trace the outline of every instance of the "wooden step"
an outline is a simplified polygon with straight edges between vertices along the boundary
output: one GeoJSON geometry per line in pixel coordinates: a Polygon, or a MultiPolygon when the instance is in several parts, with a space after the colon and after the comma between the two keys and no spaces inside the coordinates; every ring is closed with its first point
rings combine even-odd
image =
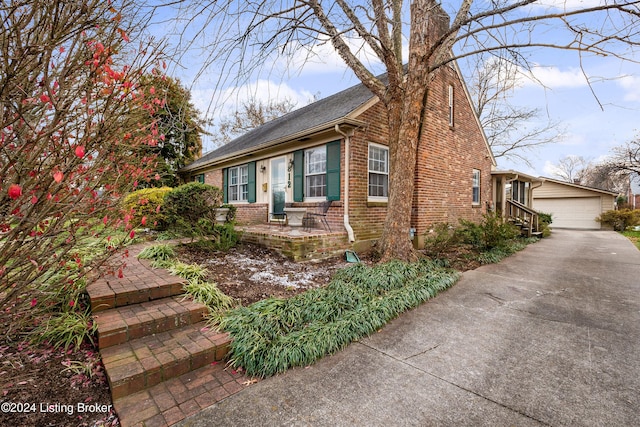
{"type": "Polygon", "coordinates": [[[186,281],[179,277],[170,275],[166,270],[151,268],[148,262],[141,260],[131,260],[130,264],[123,269],[122,274],[110,275],[105,275],[87,286],[87,290],[91,303],[91,308],[93,313],[106,310],[182,294],[186,281]]]}
{"type": "Polygon", "coordinates": [[[204,323],[200,323],[130,341],[122,344],[101,349],[101,353],[108,380],[111,388],[112,398],[115,400],[140,391],[204,366],[213,362],[222,360],[227,354],[230,341],[229,335],[212,328],[203,327],[204,323]]]}
{"type": "Polygon", "coordinates": [[[174,296],[166,298],[143,302],[143,303],[119,307],[99,312],[92,317],[97,325],[98,347],[102,349],[146,336],[175,329],[202,321],[208,313],[207,307],[184,296],[174,296]]]}

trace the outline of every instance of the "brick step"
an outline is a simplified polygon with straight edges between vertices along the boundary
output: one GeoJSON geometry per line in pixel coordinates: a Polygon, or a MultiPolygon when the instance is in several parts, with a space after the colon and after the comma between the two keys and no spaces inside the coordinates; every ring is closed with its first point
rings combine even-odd
{"type": "Polygon", "coordinates": [[[228,334],[222,333],[214,328],[208,328],[204,322],[200,322],[177,329],[148,336],[131,341],[122,344],[101,349],[102,359],[110,386],[113,400],[135,393],[204,366],[213,362],[222,360],[227,354],[230,341],[228,334]]]}
{"type": "Polygon", "coordinates": [[[153,269],[146,260],[131,259],[128,265],[123,269],[121,277],[117,275],[105,275],[87,286],[87,290],[91,303],[91,308],[93,313],[106,310],[182,294],[186,281],[179,277],[170,275],[165,269],[153,269]]]}
{"type": "Polygon", "coordinates": [[[102,349],[146,336],[179,328],[191,324],[200,323],[209,312],[206,306],[183,296],[173,296],[165,298],[111,309],[99,312],[93,317],[97,325],[98,337],[98,347],[102,349]]]}
{"type": "Polygon", "coordinates": [[[117,399],[113,403],[122,427],[135,426],[170,426],[232,395],[257,382],[259,380],[250,378],[220,362],[210,364],[136,393],[117,399]]]}

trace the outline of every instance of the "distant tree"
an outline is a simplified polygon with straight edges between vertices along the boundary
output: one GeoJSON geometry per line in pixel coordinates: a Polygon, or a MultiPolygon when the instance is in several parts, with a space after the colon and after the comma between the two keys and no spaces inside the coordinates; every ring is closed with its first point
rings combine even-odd
{"type": "Polygon", "coordinates": [[[516,106],[511,103],[511,99],[518,86],[518,65],[504,57],[491,56],[487,59],[476,61],[468,80],[470,93],[475,103],[475,108],[495,157],[522,161],[531,167],[528,154],[540,146],[558,141],[563,137],[563,128],[559,123],[549,119],[542,125],[534,124],[542,120],[542,115],[539,109],[516,106]]]}
{"type": "Polygon", "coordinates": [[[554,169],[552,173],[554,176],[564,181],[572,183],[576,182],[580,183],[582,181],[589,166],[589,161],[582,156],[570,155],[560,159],[554,166],[554,169]]]}
{"type": "Polygon", "coordinates": [[[629,172],[625,170],[617,168],[607,162],[597,164],[591,164],[586,167],[582,173],[581,184],[587,186],[604,190],[615,192],[622,194],[627,194],[630,186],[629,172]]]}
{"type": "Polygon", "coordinates": [[[612,157],[608,164],[612,167],[618,170],[622,170],[640,175],[640,136],[637,137],[623,145],[614,148],[612,157]]]}
{"type": "Polygon", "coordinates": [[[555,167],[554,176],[566,182],[575,183],[586,186],[621,193],[626,193],[629,188],[629,172],[623,169],[617,168],[608,161],[598,163],[590,162],[581,156],[570,155],[559,160],[555,167]]]}
{"type": "MultiPolygon", "coordinates": [[[[215,140],[215,145],[223,145],[251,130],[270,121],[282,116],[296,109],[297,103],[288,98],[280,101],[274,101],[264,102],[255,98],[252,98],[247,101],[242,103],[239,109],[229,115],[222,117],[217,124],[217,133],[215,140]]],[[[315,98],[309,101],[315,101],[315,98]]]]}
{"type": "Polygon", "coordinates": [[[150,119],[157,126],[158,138],[157,146],[149,148],[151,152],[158,155],[156,170],[161,179],[149,182],[154,186],[174,186],[178,185],[177,171],[185,165],[201,155],[202,151],[202,135],[207,133],[205,129],[207,122],[201,118],[201,114],[195,107],[191,101],[191,95],[188,89],[183,86],[180,81],[162,74],[145,75],[142,85],[158,99],[159,104],[150,119]]]}

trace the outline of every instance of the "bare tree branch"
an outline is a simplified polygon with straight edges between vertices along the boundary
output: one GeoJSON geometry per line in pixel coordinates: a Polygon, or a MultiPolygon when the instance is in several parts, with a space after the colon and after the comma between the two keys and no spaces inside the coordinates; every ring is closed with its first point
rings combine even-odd
{"type": "MultiPolygon", "coordinates": [[[[524,70],[532,69],[531,54],[541,49],[576,52],[578,63],[591,84],[588,71],[579,61],[587,55],[609,56],[635,62],[633,55],[640,44],[640,0],[622,2],[606,1],[592,7],[558,8],[539,6],[535,0],[478,2],[470,0],[441,6],[436,0],[413,0],[409,3],[398,0],[286,0],[228,1],[195,0],[190,7],[211,10],[207,25],[215,29],[209,45],[211,56],[207,66],[220,69],[219,88],[249,80],[274,69],[276,61],[290,61],[304,50],[307,60],[315,54],[314,48],[328,40],[347,66],[385,105],[389,122],[391,163],[406,166],[405,176],[410,176],[415,166],[415,141],[423,124],[422,112],[430,84],[435,73],[453,61],[486,53],[502,57],[524,70]],[[408,40],[408,57],[403,57],[402,40],[408,40]],[[365,53],[372,53],[379,62],[367,63],[365,53]],[[380,68],[387,72],[386,79],[378,79],[380,68]],[[454,18],[452,23],[444,11],[445,7],[454,18]],[[555,30],[552,37],[545,34],[550,27],[555,30]]],[[[392,236],[406,236],[411,206],[395,196],[412,199],[412,186],[405,188],[407,182],[399,176],[391,182],[388,215],[382,240],[385,257],[410,258],[411,249],[409,240],[392,236]]],[[[497,130],[494,137],[516,140],[501,151],[502,156],[518,155],[517,147],[527,143],[505,130],[519,120],[529,120],[534,116],[525,110],[506,108],[507,118],[502,131],[497,130]]],[[[545,136],[553,123],[531,131],[532,142],[544,143],[553,137],[545,136]]]]}

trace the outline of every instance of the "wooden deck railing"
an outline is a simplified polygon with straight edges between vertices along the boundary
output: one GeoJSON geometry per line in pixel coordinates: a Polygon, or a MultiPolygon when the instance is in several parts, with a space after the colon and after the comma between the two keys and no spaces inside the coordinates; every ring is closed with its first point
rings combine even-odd
{"type": "Polygon", "coordinates": [[[506,200],[507,218],[511,218],[516,219],[527,225],[527,236],[531,237],[534,231],[539,231],[539,216],[537,212],[531,208],[526,206],[525,205],[513,200],[506,200]]]}

